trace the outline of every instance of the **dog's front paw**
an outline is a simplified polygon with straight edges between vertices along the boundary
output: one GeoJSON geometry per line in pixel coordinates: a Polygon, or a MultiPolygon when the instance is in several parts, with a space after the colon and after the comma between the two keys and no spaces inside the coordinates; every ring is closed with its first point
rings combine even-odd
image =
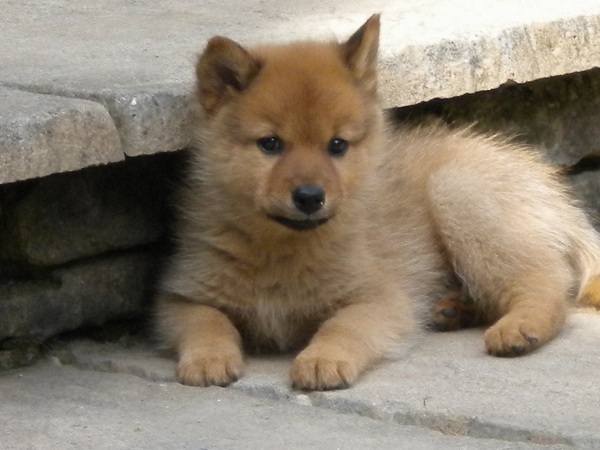
{"type": "Polygon", "coordinates": [[[359,375],[360,369],[358,365],[348,356],[325,353],[313,352],[310,347],[300,353],[294,361],[291,368],[291,376],[292,386],[297,389],[308,390],[324,390],[341,389],[349,387],[359,375]]]}
{"type": "Polygon", "coordinates": [[[227,353],[193,353],[186,355],[182,355],[177,366],[177,378],[179,382],[185,385],[196,386],[226,386],[238,380],[243,372],[243,358],[241,353],[239,351],[227,353]]]}

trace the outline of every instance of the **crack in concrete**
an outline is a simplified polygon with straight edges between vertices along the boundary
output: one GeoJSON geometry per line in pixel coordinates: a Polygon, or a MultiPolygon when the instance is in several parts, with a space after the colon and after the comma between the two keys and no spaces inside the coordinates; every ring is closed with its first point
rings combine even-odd
{"type": "MultiPolygon", "coordinates": [[[[334,392],[314,392],[310,393],[293,391],[282,385],[249,385],[242,382],[228,387],[251,397],[287,402],[303,406],[322,408],[342,414],[352,415],[404,426],[413,426],[452,436],[460,436],[486,440],[494,439],[509,442],[554,446],[575,447],[576,445],[571,439],[552,433],[490,422],[476,417],[468,417],[450,412],[446,415],[433,413],[427,410],[426,399],[424,399],[424,411],[416,411],[407,404],[395,402],[394,406],[402,405],[398,408],[378,408],[376,404],[371,404],[358,400],[342,398],[334,392]]],[[[85,370],[131,375],[152,382],[164,382],[177,383],[175,375],[166,377],[160,370],[155,370],[138,362],[119,358],[116,361],[107,348],[107,354],[83,360],[68,346],[52,350],[49,355],[60,364],[73,366],[85,370]]],[[[140,358],[148,356],[141,353],[140,358]]]]}

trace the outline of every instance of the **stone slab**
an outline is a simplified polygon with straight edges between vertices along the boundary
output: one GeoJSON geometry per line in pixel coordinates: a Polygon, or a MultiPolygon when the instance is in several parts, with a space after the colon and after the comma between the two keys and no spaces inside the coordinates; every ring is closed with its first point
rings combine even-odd
{"type": "Polygon", "coordinates": [[[127,249],[156,242],[165,231],[168,212],[168,199],[173,189],[171,177],[178,173],[176,166],[182,154],[164,154],[153,158],[135,158],[123,163],[103,167],[91,168],[72,173],[56,175],[14,186],[0,187],[0,201],[3,205],[3,213],[0,219],[0,234],[5,238],[0,240],[0,261],[5,260],[41,267],[49,267],[118,250],[127,249]]]}
{"type": "Polygon", "coordinates": [[[0,184],[62,172],[76,170],[85,167],[123,160],[124,158],[118,131],[112,118],[104,107],[95,102],[78,99],[70,99],[53,95],[39,95],[0,87],[0,184]]]}
{"type": "Polygon", "coordinates": [[[137,251],[127,253],[115,254],[87,260],[46,271],[24,274],[13,280],[0,282],[0,350],[26,347],[32,344],[39,344],[51,336],[83,326],[100,325],[109,320],[114,319],[140,316],[143,312],[148,300],[151,284],[149,280],[151,271],[156,266],[156,257],[149,251],[137,251]]]}
{"type": "MultiPolygon", "coordinates": [[[[425,333],[420,342],[402,360],[385,363],[366,375],[348,390],[308,394],[290,389],[288,379],[290,357],[257,357],[249,359],[245,376],[230,388],[253,396],[328,409],[340,413],[355,415],[402,425],[413,425],[439,431],[447,435],[466,436],[532,444],[570,446],[578,448],[600,448],[600,390],[597,385],[600,368],[600,314],[593,312],[578,312],[573,314],[559,337],[536,353],[520,358],[493,358],[484,353],[481,329],[449,333],[425,333]]],[[[157,382],[174,382],[175,362],[146,345],[101,344],[81,341],[57,348],[54,354],[62,361],[83,369],[130,374],[157,382]]]]}
{"type": "Polygon", "coordinates": [[[0,405],[2,448],[7,450],[34,449],[48,450],[69,448],[112,449],[118,448],[151,450],[210,449],[257,449],[266,450],[299,449],[323,450],[338,449],[382,450],[404,448],[419,450],[443,450],[457,448],[468,450],[557,450],[565,447],[556,445],[545,447],[529,444],[455,436],[417,427],[340,413],[330,410],[251,396],[235,390],[218,388],[196,389],[170,383],[156,383],[127,375],[88,372],[47,362],[30,368],[0,375],[0,405]]]}
{"type": "MultiPolygon", "coordinates": [[[[306,38],[345,38],[375,11],[383,13],[381,75],[382,97],[385,106],[403,106],[438,97],[447,97],[494,88],[508,81],[520,82],[586,70],[600,65],[600,3],[596,0],[561,2],[509,0],[407,0],[402,2],[349,0],[343,4],[331,1],[249,0],[244,2],[196,1],[191,0],[122,2],[117,0],[71,1],[5,0],[0,18],[0,85],[16,87],[31,92],[86,99],[99,103],[109,112],[120,134],[123,152],[129,156],[179,149],[192,143],[189,119],[190,89],[193,83],[193,62],[209,36],[217,34],[226,35],[247,44],[306,38]]],[[[39,177],[40,171],[31,170],[20,177],[39,177]]]]}

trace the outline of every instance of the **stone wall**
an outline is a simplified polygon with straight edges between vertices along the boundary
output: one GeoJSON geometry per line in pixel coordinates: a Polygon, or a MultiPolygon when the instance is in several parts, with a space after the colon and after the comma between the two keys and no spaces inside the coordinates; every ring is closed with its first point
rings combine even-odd
{"type": "Polygon", "coordinates": [[[181,153],[137,158],[121,163],[0,186],[0,309],[0,368],[27,363],[36,357],[38,346],[51,336],[85,326],[100,325],[110,320],[140,317],[147,311],[160,261],[159,255],[164,253],[170,213],[170,197],[184,157],[181,153]]]}
{"type": "MultiPolygon", "coordinates": [[[[10,367],[31,362],[47,339],[59,333],[126,318],[143,320],[151,302],[153,288],[167,247],[172,197],[181,176],[185,152],[131,158],[124,162],[0,186],[0,367],[10,367]]],[[[542,80],[520,85],[507,85],[495,90],[444,100],[438,100],[389,111],[399,124],[426,121],[433,116],[455,127],[477,121],[476,127],[486,132],[500,132],[542,147],[550,162],[564,166],[567,178],[592,212],[600,210],[600,176],[596,170],[600,165],[600,69],[572,75],[542,80]]]]}

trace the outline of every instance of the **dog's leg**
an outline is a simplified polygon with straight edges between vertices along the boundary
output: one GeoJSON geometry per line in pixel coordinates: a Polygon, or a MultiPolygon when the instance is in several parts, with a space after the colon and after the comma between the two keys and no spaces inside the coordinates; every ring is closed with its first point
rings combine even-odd
{"type": "Polygon", "coordinates": [[[309,390],[324,390],[346,388],[368,367],[393,352],[394,348],[413,328],[414,322],[409,305],[398,308],[399,305],[382,302],[366,302],[353,304],[341,309],[331,318],[323,323],[308,345],[294,360],[291,370],[291,377],[293,388],[309,390]]]}
{"type": "Polygon", "coordinates": [[[212,385],[225,386],[237,380],[243,372],[243,358],[239,333],[230,320],[224,313],[212,307],[199,304],[171,295],[163,294],[159,299],[159,328],[167,342],[176,350],[178,355],[177,378],[182,384],[198,386],[208,386],[212,385]]]}
{"type": "MultiPolygon", "coordinates": [[[[508,159],[494,163],[493,159],[473,167],[461,160],[440,170],[430,179],[429,190],[432,212],[442,239],[458,273],[490,321],[495,323],[485,332],[485,344],[489,354],[500,356],[517,356],[540,346],[558,334],[565,320],[567,304],[575,280],[567,256],[565,230],[572,221],[565,199],[550,179],[535,173],[536,166],[531,167],[508,159]]],[[[493,158],[493,148],[488,157],[493,158]]]]}
{"type": "Polygon", "coordinates": [[[565,321],[567,308],[568,286],[562,283],[563,276],[557,273],[558,280],[552,280],[552,271],[538,270],[531,274],[511,281],[507,280],[505,293],[498,292],[495,301],[496,316],[501,318],[487,330],[484,337],[486,347],[489,354],[497,356],[518,356],[540,346],[557,335],[565,321]]]}

